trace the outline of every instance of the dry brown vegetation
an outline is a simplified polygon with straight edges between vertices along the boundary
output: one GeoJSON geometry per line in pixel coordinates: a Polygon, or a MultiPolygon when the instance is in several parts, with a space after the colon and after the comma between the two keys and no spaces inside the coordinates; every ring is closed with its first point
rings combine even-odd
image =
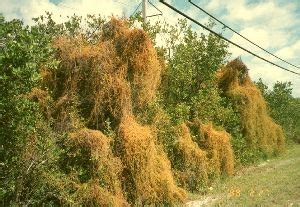
{"type": "Polygon", "coordinates": [[[227,96],[231,98],[241,114],[241,122],[243,133],[246,138],[250,148],[259,149],[269,155],[282,151],[284,147],[284,135],[281,126],[277,125],[268,114],[267,104],[262,96],[260,91],[251,80],[248,74],[248,70],[241,60],[237,59],[227,64],[218,74],[218,79],[219,87],[224,91],[227,96]]]}
{"type": "Polygon", "coordinates": [[[196,191],[201,189],[202,187],[207,185],[208,179],[208,166],[207,153],[199,147],[199,145],[194,141],[193,141],[191,136],[190,131],[186,124],[181,124],[181,135],[178,141],[178,153],[182,160],[182,168],[176,174],[180,184],[191,191],[196,191]]]}
{"type": "Polygon", "coordinates": [[[233,175],[234,171],[234,155],[230,141],[230,135],[224,131],[218,131],[213,128],[212,124],[207,124],[205,125],[197,122],[187,124],[197,133],[193,141],[193,139],[189,128],[185,123],[180,126],[181,135],[178,141],[178,152],[182,162],[182,167],[176,174],[180,184],[191,191],[198,191],[209,183],[209,178],[222,175],[221,174],[233,175]]]}
{"type": "Polygon", "coordinates": [[[61,105],[61,102],[65,102],[69,100],[80,101],[82,108],[85,108],[84,113],[85,118],[93,125],[97,125],[104,121],[108,114],[119,122],[124,115],[132,114],[134,109],[142,107],[154,99],[156,90],[160,81],[160,73],[161,67],[155,50],[152,46],[151,42],[144,31],[136,29],[129,30],[126,26],[124,22],[113,19],[107,24],[107,28],[103,32],[101,40],[96,44],[91,44],[81,36],[77,37],[58,37],[54,42],[54,47],[58,49],[58,57],[61,61],[60,69],[53,74],[44,71],[44,79],[49,82],[51,89],[57,92],[56,96],[60,97],[56,105],[61,105]]]}
{"type": "MultiPolygon", "coordinates": [[[[185,123],[179,126],[175,126],[178,139],[175,148],[176,152],[179,165],[173,168],[163,143],[158,137],[163,136],[162,128],[168,127],[171,123],[168,117],[160,109],[154,112],[152,125],[142,124],[139,120],[143,114],[139,111],[154,101],[160,81],[162,65],[150,40],[144,31],[137,29],[129,29],[123,21],[112,19],[104,28],[99,42],[92,44],[82,36],[60,36],[52,43],[57,50],[57,58],[61,61],[58,70],[41,69],[41,73],[44,89],[33,89],[30,97],[38,99],[48,117],[52,117],[55,121],[55,129],[67,134],[67,140],[66,144],[68,151],[63,162],[67,166],[65,171],[69,176],[73,187],[75,204],[106,206],[127,206],[131,204],[141,205],[152,204],[175,204],[186,200],[187,191],[199,191],[207,185],[211,177],[223,175],[234,175],[234,155],[231,144],[231,135],[222,129],[218,130],[211,124],[203,124],[199,122],[185,123]],[[112,133],[108,135],[102,134],[107,129],[106,120],[110,120],[112,133]],[[52,93],[48,94],[49,89],[52,93]]],[[[267,114],[266,105],[259,91],[250,80],[247,74],[245,66],[239,61],[235,60],[222,69],[218,76],[219,87],[230,97],[235,101],[240,110],[244,133],[249,141],[249,145],[271,152],[283,149],[283,136],[281,128],[273,122],[267,114]]]]}
{"type": "Polygon", "coordinates": [[[122,145],[121,149],[123,162],[126,167],[125,173],[126,185],[128,185],[128,192],[135,198],[132,200],[137,200],[140,204],[163,203],[173,203],[177,201],[183,201],[186,199],[186,195],[185,191],[177,186],[174,180],[171,168],[170,162],[162,148],[157,144],[155,136],[149,127],[140,125],[135,121],[133,117],[124,117],[120,126],[119,132],[122,145]]]}
{"type": "MultiPolygon", "coordinates": [[[[236,170],[263,159],[268,159],[284,149],[284,137],[281,127],[270,118],[269,113],[281,124],[287,122],[283,127],[297,125],[297,116],[288,121],[298,105],[292,100],[290,83],[277,83],[271,93],[262,82],[255,84],[250,80],[246,66],[239,59],[226,63],[229,57],[228,46],[224,41],[212,34],[197,34],[184,20],[179,20],[177,26],[159,22],[155,25],[141,24],[142,29],[133,28],[139,21],[138,15],[129,19],[104,18],[90,15],[83,19],[75,15],[66,22],[57,25],[48,12],[46,16],[37,17],[35,26],[27,27],[17,20],[6,22],[0,17],[0,27],[4,29],[3,38],[7,44],[2,47],[0,78],[0,131],[0,206],[179,206],[187,200],[190,193],[205,194],[217,183],[227,177],[236,174],[236,170]],[[161,33],[166,44],[162,47],[154,44],[161,33]],[[280,117],[287,103],[290,107],[284,118],[280,117]],[[263,97],[269,102],[268,107],[263,97]]],[[[290,131],[294,136],[297,131],[290,131]]]]}
{"type": "MultiPolygon", "coordinates": [[[[72,166],[83,165],[85,169],[88,178],[89,178],[87,182],[78,183],[76,186],[76,201],[85,205],[107,206],[111,205],[116,206],[129,206],[123,195],[121,187],[121,174],[123,169],[121,160],[113,155],[110,145],[111,140],[99,131],[83,128],[75,132],[70,133],[68,142],[71,149],[68,155],[69,157],[68,164],[72,166]],[[79,161],[86,163],[75,163],[79,161]]],[[[68,173],[76,175],[76,171],[72,172],[72,170],[68,173]]]]}
{"type": "Polygon", "coordinates": [[[200,125],[200,130],[198,130],[202,133],[202,137],[204,137],[204,145],[207,152],[210,164],[210,171],[218,174],[222,173],[226,173],[228,175],[233,175],[234,171],[234,156],[232,148],[230,141],[231,136],[227,132],[223,130],[221,131],[217,131],[217,130],[213,128],[212,124],[209,124],[205,125],[200,125]]]}
{"type": "Polygon", "coordinates": [[[54,101],[52,114],[56,120],[56,127],[62,131],[70,131],[69,137],[70,141],[69,147],[76,158],[85,163],[86,180],[80,180],[80,176],[67,172],[73,177],[78,177],[75,193],[77,202],[87,205],[95,205],[106,206],[111,204],[115,206],[128,205],[127,201],[140,205],[155,203],[170,203],[183,202],[186,198],[186,192],[176,185],[168,158],[163,149],[157,142],[155,132],[151,130],[150,126],[143,126],[136,121],[135,116],[136,111],[153,101],[160,81],[161,66],[151,42],[144,31],[137,29],[128,29],[124,22],[112,18],[103,31],[102,37],[97,44],[91,44],[81,36],[75,37],[60,36],[53,43],[58,52],[57,56],[61,62],[57,71],[49,71],[45,68],[41,71],[45,87],[51,88],[54,101]],[[119,129],[114,141],[98,130],[87,129],[86,126],[96,129],[103,129],[107,117],[113,121],[114,129],[119,129]]]}

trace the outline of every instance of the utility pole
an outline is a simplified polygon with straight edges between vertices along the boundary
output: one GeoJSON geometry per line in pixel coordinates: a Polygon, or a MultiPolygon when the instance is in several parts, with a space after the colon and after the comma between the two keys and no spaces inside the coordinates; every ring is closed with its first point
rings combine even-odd
{"type": "Polygon", "coordinates": [[[147,7],[146,9],[147,5],[147,1],[146,0],[142,0],[142,15],[144,23],[145,25],[146,21],[146,17],[147,19],[146,12],[147,7]]]}

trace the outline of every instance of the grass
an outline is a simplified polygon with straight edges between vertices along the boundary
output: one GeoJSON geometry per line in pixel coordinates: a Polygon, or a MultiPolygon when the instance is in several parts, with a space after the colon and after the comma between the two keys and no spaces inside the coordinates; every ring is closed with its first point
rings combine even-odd
{"type": "MultiPolygon", "coordinates": [[[[188,206],[265,206],[300,206],[300,145],[294,145],[289,147],[285,154],[273,159],[259,164],[255,166],[248,167],[239,171],[236,176],[222,181],[216,182],[211,186],[209,193],[204,196],[198,197],[198,200],[194,201],[188,203],[188,206]]],[[[191,195],[191,199],[195,199],[195,195],[191,195]]]]}

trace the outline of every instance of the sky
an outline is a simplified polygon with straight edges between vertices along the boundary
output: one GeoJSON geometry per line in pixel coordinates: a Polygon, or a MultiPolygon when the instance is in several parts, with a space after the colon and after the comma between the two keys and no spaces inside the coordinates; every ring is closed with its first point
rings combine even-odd
{"type": "MultiPolygon", "coordinates": [[[[291,63],[300,67],[300,0],[198,0],[192,1],[209,12],[223,22],[260,46],[291,63]]],[[[137,7],[141,0],[0,0],[0,11],[8,21],[15,18],[23,20],[25,24],[33,24],[32,18],[44,14],[46,10],[52,12],[54,20],[61,22],[65,21],[67,16],[76,14],[85,16],[87,14],[99,14],[102,16],[130,16],[137,7]]],[[[290,81],[293,85],[293,95],[300,98],[300,76],[287,72],[265,62],[241,50],[234,46],[230,46],[229,50],[232,54],[232,59],[240,56],[249,69],[250,76],[254,80],[261,78],[270,87],[277,81],[285,82],[290,81]]],[[[289,69],[300,73],[300,69],[292,67],[257,48],[230,31],[226,31],[222,34],[232,41],[254,52],[263,57],[289,69]]],[[[201,23],[207,23],[209,17],[191,5],[187,0],[168,0],[166,1],[178,9],[186,13],[201,23]]],[[[148,20],[153,22],[159,19],[164,19],[169,22],[175,24],[178,18],[183,18],[161,3],[157,0],[150,0],[163,12],[163,16],[148,18],[148,20]]],[[[158,12],[148,3],[147,10],[148,15],[156,14],[158,12]]],[[[193,25],[194,31],[203,31],[200,27],[193,25]]],[[[221,32],[220,27],[216,27],[215,32],[221,32]]]]}

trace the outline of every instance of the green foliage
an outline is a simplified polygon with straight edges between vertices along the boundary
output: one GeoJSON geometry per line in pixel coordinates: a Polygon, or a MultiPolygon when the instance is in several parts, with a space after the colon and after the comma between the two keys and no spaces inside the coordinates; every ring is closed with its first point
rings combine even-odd
{"type": "MultiPolygon", "coordinates": [[[[62,176],[58,169],[57,162],[62,150],[57,144],[63,135],[52,130],[53,120],[46,118],[41,106],[37,97],[31,95],[34,88],[43,87],[41,80],[40,71],[42,67],[46,67],[51,70],[55,70],[59,63],[54,56],[55,49],[52,46],[52,41],[55,36],[64,33],[68,33],[72,36],[79,28],[80,18],[73,18],[64,24],[58,25],[51,19],[51,14],[47,13],[46,15],[35,19],[37,21],[35,26],[30,27],[26,26],[19,20],[5,21],[4,17],[0,15],[0,115],[0,177],[1,181],[0,190],[0,195],[1,205],[7,205],[11,204],[22,205],[40,205],[43,203],[58,203],[59,199],[66,198],[65,191],[61,189],[61,184],[66,178],[62,176]]],[[[46,91],[50,89],[46,88],[42,89],[46,91]]]]}
{"type": "Polygon", "coordinates": [[[238,122],[238,116],[233,109],[230,102],[226,97],[221,97],[219,89],[213,86],[210,86],[199,91],[199,92],[196,96],[192,97],[192,108],[194,109],[193,114],[193,119],[200,119],[205,123],[209,122],[213,122],[216,126],[222,126],[232,132],[236,126],[238,122]]]}
{"type": "MultiPolygon", "coordinates": [[[[183,122],[190,121],[199,120],[204,123],[212,122],[217,126],[223,127],[228,132],[232,135],[232,139],[238,141],[233,142],[233,148],[237,154],[237,159],[241,156],[238,152],[242,153],[245,147],[237,144],[241,136],[240,121],[238,112],[233,108],[231,103],[221,92],[217,87],[215,83],[215,78],[217,70],[227,61],[229,54],[227,49],[228,45],[223,41],[211,34],[206,35],[193,32],[191,28],[187,26],[186,22],[182,21],[178,30],[172,27],[168,30],[164,30],[170,32],[170,36],[167,42],[174,46],[171,47],[172,55],[168,58],[168,64],[162,80],[162,84],[160,92],[162,95],[162,104],[168,114],[171,118],[173,124],[179,124],[183,122]],[[182,36],[182,41],[176,44],[177,40],[182,36]]],[[[213,28],[214,24],[211,22],[208,26],[213,28]]]]}
{"type": "MultiPolygon", "coordinates": [[[[163,102],[166,107],[166,111],[171,115],[173,123],[180,123],[184,121],[198,119],[202,120],[204,122],[217,121],[217,125],[226,125],[224,122],[228,113],[232,113],[232,110],[226,106],[226,100],[220,96],[220,92],[215,86],[214,81],[215,73],[222,64],[224,64],[229,54],[227,50],[227,46],[225,42],[210,34],[208,35],[195,33],[184,21],[180,23],[179,31],[174,32],[175,28],[171,27],[169,31],[171,35],[168,42],[173,43],[172,54],[169,58],[166,70],[162,80],[161,93],[163,98],[163,102]],[[182,35],[182,41],[176,44],[176,40],[182,35]]],[[[208,26],[213,27],[213,23],[208,26]]]]}
{"type": "MultiPolygon", "coordinates": [[[[38,86],[40,78],[39,73],[39,69],[43,63],[44,65],[55,66],[55,62],[52,62],[51,54],[53,50],[49,44],[50,37],[46,34],[40,35],[38,27],[24,27],[22,22],[18,20],[13,20],[7,23],[1,15],[0,20],[0,37],[1,41],[0,54],[0,130],[0,143],[1,147],[0,151],[1,173],[1,197],[5,204],[10,200],[18,200],[27,199],[28,193],[22,194],[26,191],[30,190],[30,186],[24,188],[28,181],[32,186],[37,183],[30,183],[30,178],[35,177],[35,173],[41,170],[44,156],[54,148],[50,147],[46,152],[47,145],[52,145],[51,140],[46,140],[47,135],[47,126],[39,128],[37,126],[43,119],[40,114],[38,104],[29,99],[27,95],[34,87],[38,86]],[[33,146],[29,145],[32,141],[36,144],[33,146]],[[27,155],[29,151],[33,154],[27,155]]],[[[51,160],[51,155],[48,159],[51,160]]]]}
{"type": "Polygon", "coordinates": [[[158,142],[162,145],[169,158],[170,159],[173,166],[177,164],[179,158],[176,154],[175,149],[174,149],[177,143],[178,139],[179,136],[175,125],[172,123],[170,115],[166,113],[166,112],[161,105],[158,100],[152,104],[148,105],[146,109],[141,112],[138,117],[139,121],[146,125],[152,124],[157,134],[157,138],[158,142]]]}
{"type": "MultiPolygon", "coordinates": [[[[122,195],[131,192],[135,193],[133,189],[126,190],[128,183],[118,177],[123,172],[120,148],[119,121],[113,119],[108,110],[100,104],[96,107],[103,107],[101,123],[87,125],[89,117],[87,112],[90,106],[89,87],[78,85],[78,95],[66,94],[77,98],[65,96],[65,82],[50,84],[42,76],[43,69],[47,67],[47,72],[58,75],[53,79],[70,81],[75,77],[65,80],[65,76],[78,75],[75,70],[83,65],[88,68],[88,64],[73,63],[69,71],[58,59],[58,53],[53,46],[53,40],[60,36],[83,38],[85,44],[93,46],[104,40],[103,31],[111,26],[105,19],[98,16],[89,15],[85,19],[74,15],[64,23],[58,24],[54,22],[50,13],[36,18],[36,26],[28,27],[18,20],[6,21],[0,14],[0,182],[0,205],[31,205],[35,206],[46,205],[75,205],[94,204],[102,200],[105,204],[127,204],[122,195]],[[86,129],[75,133],[83,124],[95,130],[86,129]],[[103,201],[103,192],[111,201],[103,201]],[[65,108],[58,108],[61,103],[65,104],[65,108]],[[104,134],[99,134],[99,127],[104,134]],[[62,113],[66,117],[59,117],[62,113]],[[91,142],[92,136],[95,142],[91,142]]],[[[174,26],[164,22],[140,24],[152,40],[160,57],[161,65],[166,61],[166,68],[163,67],[161,81],[155,100],[133,110],[137,120],[136,124],[143,134],[143,129],[147,129],[147,133],[161,154],[166,152],[174,170],[181,170],[182,155],[178,151],[180,136],[178,125],[182,123],[209,123],[228,132],[234,152],[236,160],[242,164],[252,162],[261,157],[262,152],[249,150],[241,131],[240,114],[233,106],[232,100],[228,99],[218,87],[215,78],[219,68],[226,62],[229,56],[227,43],[213,35],[194,32],[185,20],[181,20],[174,26]]],[[[295,137],[299,136],[299,111],[300,100],[291,97],[291,84],[278,82],[270,92],[261,81],[259,86],[268,102],[273,117],[295,137]]],[[[191,131],[190,144],[193,150],[197,149],[199,157],[205,158],[205,153],[201,153],[200,144],[195,142],[197,134],[189,125],[186,131],[191,131]]],[[[132,27],[142,19],[137,14],[126,22],[132,27]]],[[[78,80],[90,74],[84,69],[78,80]]],[[[131,129],[134,144],[137,131],[131,129]]],[[[172,174],[168,172],[169,179],[173,180],[172,174]]],[[[164,162],[168,163],[167,157],[163,157],[164,162]]],[[[213,23],[209,23],[208,27],[213,27],[213,23]]],[[[196,171],[197,166],[190,166],[196,171]]],[[[107,93],[118,93],[112,90],[107,93]]],[[[135,146],[140,147],[138,141],[135,146]]],[[[99,90],[98,85],[94,88],[99,90]]]]}
{"type": "Polygon", "coordinates": [[[292,95],[292,86],[291,82],[276,82],[271,90],[265,85],[260,78],[256,84],[260,89],[264,97],[268,103],[270,113],[273,119],[284,128],[285,133],[287,138],[296,142],[300,142],[300,133],[299,129],[300,123],[300,103],[299,98],[294,98],[292,95]]]}
{"type": "Polygon", "coordinates": [[[190,28],[188,28],[182,31],[184,37],[182,42],[175,46],[172,57],[170,58],[162,86],[166,100],[171,104],[178,102],[188,103],[201,89],[205,88],[207,84],[206,82],[212,81],[218,68],[225,62],[228,55],[226,43],[210,34],[207,36],[203,34],[199,35],[190,28]]]}

